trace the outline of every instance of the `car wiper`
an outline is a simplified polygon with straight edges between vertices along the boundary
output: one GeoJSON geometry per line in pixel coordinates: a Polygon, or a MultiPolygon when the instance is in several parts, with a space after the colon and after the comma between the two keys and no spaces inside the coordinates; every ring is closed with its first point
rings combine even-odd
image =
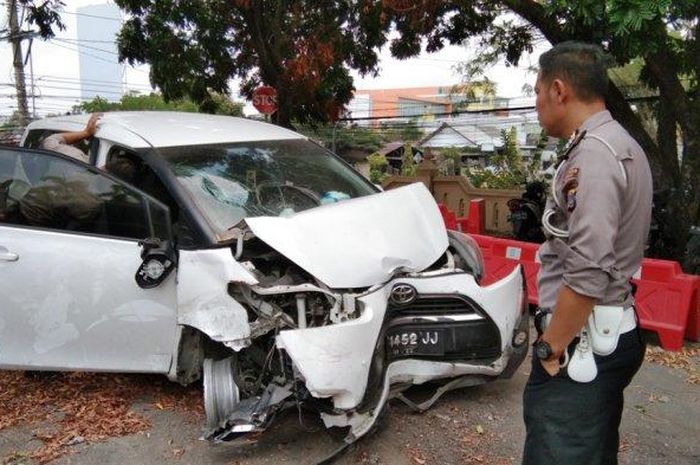
{"type": "MultiPolygon", "coordinates": [[[[247,213],[251,213],[245,217],[251,216],[277,216],[277,214],[271,210],[264,207],[257,206],[250,208],[246,208],[247,213]]],[[[238,227],[246,218],[243,218],[238,222],[227,228],[227,231],[230,231],[238,227]]]]}

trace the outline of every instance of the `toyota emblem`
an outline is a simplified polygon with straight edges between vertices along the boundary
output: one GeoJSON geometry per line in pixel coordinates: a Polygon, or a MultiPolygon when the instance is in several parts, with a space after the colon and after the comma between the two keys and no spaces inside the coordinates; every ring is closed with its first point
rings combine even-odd
{"type": "Polygon", "coordinates": [[[405,305],[409,304],[415,300],[417,296],[417,290],[411,285],[403,283],[396,283],[392,288],[390,296],[390,300],[393,304],[400,305],[405,305]]]}

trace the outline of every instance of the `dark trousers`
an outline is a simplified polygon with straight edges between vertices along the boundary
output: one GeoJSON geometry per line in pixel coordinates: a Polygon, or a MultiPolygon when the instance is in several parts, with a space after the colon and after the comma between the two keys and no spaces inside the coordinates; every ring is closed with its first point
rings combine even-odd
{"type": "Polygon", "coordinates": [[[616,465],[619,442],[619,427],[623,406],[623,391],[640,367],[644,357],[645,345],[636,329],[620,336],[618,347],[614,353],[606,357],[595,356],[598,372],[597,376],[591,383],[580,383],[570,380],[564,368],[553,378],[546,372],[537,358],[533,356],[532,370],[524,392],[524,418],[527,432],[522,465],[616,465]]]}

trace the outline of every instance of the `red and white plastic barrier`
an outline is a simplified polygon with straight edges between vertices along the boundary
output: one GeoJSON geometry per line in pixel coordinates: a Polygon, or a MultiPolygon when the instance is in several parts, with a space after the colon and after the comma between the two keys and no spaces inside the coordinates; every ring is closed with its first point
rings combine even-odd
{"type": "MultiPolygon", "coordinates": [[[[696,342],[700,337],[700,276],[684,274],[677,262],[644,258],[640,271],[633,281],[637,284],[636,305],[641,328],[656,332],[662,347],[667,350],[681,350],[684,337],[696,342]]],[[[481,234],[483,228],[472,222],[472,214],[483,226],[483,201],[471,201],[469,218],[459,219],[442,205],[441,209],[447,227],[470,233],[479,245],[484,257],[485,265],[485,275],[481,284],[488,285],[508,275],[518,263],[523,267],[527,281],[529,303],[534,305],[538,303],[537,276],[540,266],[536,255],[540,245],[501,238],[493,237],[481,234]],[[467,227],[461,228],[462,223],[467,227]]]]}
{"type": "Polygon", "coordinates": [[[528,291],[528,299],[530,304],[537,305],[538,301],[537,276],[540,267],[536,257],[539,244],[535,244],[482,235],[470,234],[478,243],[483,255],[485,264],[485,276],[481,282],[486,286],[506,276],[511,272],[517,263],[521,264],[525,274],[528,291]]]}
{"type": "Polygon", "coordinates": [[[696,341],[698,340],[698,294],[700,287],[700,276],[683,274],[679,264],[673,261],[650,259],[643,259],[641,271],[639,278],[634,280],[638,287],[636,296],[637,310],[641,328],[652,330],[657,333],[662,347],[671,350],[680,350],[683,344],[684,336],[696,341]]]}
{"type": "Polygon", "coordinates": [[[467,217],[458,217],[443,204],[437,204],[441,212],[447,229],[457,230],[469,234],[483,234],[485,222],[485,203],[484,199],[475,199],[470,201],[470,205],[469,212],[467,217]]]}

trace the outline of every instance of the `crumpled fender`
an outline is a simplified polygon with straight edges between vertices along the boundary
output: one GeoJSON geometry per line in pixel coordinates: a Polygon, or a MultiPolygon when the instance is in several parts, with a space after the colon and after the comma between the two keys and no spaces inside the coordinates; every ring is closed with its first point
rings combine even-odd
{"type": "Polygon", "coordinates": [[[359,404],[365,392],[368,375],[377,340],[384,318],[389,288],[383,288],[358,300],[365,305],[363,314],[358,318],[347,322],[319,327],[281,331],[277,337],[277,347],[285,349],[304,378],[307,389],[316,397],[332,397],[336,408],[349,409],[359,404]]]}
{"type": "Polygon", "coordinates": [[[225,344],[237,351],[249,345],[250,329],[247,310],[227,293],[228,282],[239,282],[251,285],[259,283],[254,276],[234,260],[231,249],[225,248],[204,250],[180,251],[179,259],[177,295],[178,305],[178,323],[196,328],[214,340],[225,344]]]}

